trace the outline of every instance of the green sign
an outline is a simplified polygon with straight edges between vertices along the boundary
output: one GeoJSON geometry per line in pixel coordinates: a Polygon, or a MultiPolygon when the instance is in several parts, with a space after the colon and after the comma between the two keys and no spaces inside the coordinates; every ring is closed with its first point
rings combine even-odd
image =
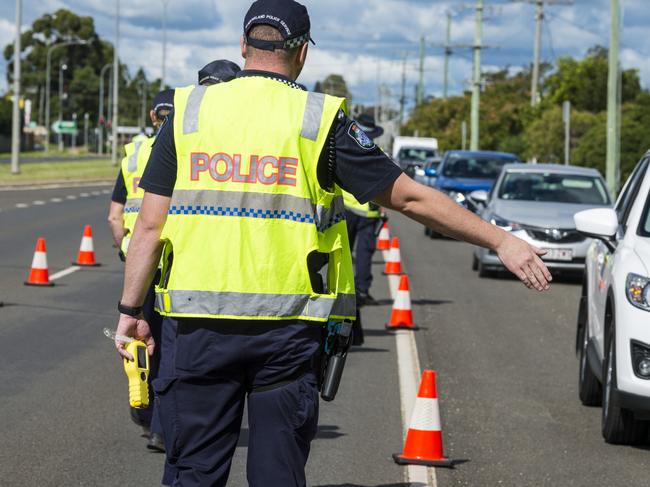
{"type": "Polygon", "coordinates": [[[52,124],[51,129],[55,134],[74,135],[78,135],[77,122],[75,121],[57,121],[52,124]]]}

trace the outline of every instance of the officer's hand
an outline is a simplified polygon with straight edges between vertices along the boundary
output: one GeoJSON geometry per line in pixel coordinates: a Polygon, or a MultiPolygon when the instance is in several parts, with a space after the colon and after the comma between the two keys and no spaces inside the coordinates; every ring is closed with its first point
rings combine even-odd
{"type": "Polygon", "coordinates": [[[529,289],[535,289],[539,291],[549,290],[551,281],[552,277],[546,266],[539,256],[545,255],[545,251],[530,245],[521,239],[509,233],[498,248],[496,249],[498,256],[505,267],[518,277],[529,289]]]}
{"type": "MultiPolygon", "coordinates": [[[[116,335],[134,338],[142,341],[147,345],[147,349],[150,356],[153,355],[155,347],[155,343],[151,333],[149,324],[144,319],[142,316],[136,317],[120,314],[120,316],[116,331],[116,335]]],[[[134,360],[134,357],[126,351],[124,343],[116,340],[115,345],[120,355],[130,361],[134,360]]]]}

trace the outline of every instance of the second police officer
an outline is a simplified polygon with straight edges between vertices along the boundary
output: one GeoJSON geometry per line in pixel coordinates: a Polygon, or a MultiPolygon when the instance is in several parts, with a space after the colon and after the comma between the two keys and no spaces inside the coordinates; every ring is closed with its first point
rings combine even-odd
{"type": "MultiPolygon", "coordinates": [[[[145,194],[127,262],[117,333],[145,340],[151,353],[156,345],[141,309],[147,288],[162,254],[164,270],[156,292],[159,311],[177,322],[173,375],[153,383],[160,399],[169,462],[176,468],[173,486],[225,486],[239,436],[244,405],[248,398],[249,438],[247,476],[250,486],[306,486],[305,466],[318,421],[318,362],[322,353],[325,323],[355,318],[355,299],[350,252],[340,185],[362,203],[372,201],[405,214],[441,232],[494,250],[508,268],[530,288],[548,289],[550,277],[535,248],[459,207],[445,195],[411,181],[345,113],[345,99],[303,91],[295,82],[305,64],[310,36],[310,21],[306,8],[293,0],[257,0],[246,14],[241,44],[246,66],[231,83],[177,90],[175,109],[161,131],[141,183],[145,194]]],[[[122,343],[115,342],[120,355],[130,358],[122,343]]]]}

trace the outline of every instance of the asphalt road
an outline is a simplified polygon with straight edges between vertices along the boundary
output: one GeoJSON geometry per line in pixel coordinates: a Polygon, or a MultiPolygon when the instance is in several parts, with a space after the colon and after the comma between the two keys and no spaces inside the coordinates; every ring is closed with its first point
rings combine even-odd
{"type": "MultiPolygon", "coordinates": [[[[128,418],[126,380],[111,343],[100,334],[104,326],[115,327],[123,266],[116,258],[105,221],[109,186],[39,191],[0,192],[0,301],[6,302],[0,313],[0,485],[70,486],[158,485],[163,456],[148,452],[136,426],[128,418]],[[36,238],[46,236],[51,274],[68,267],[77,252],[84,224],[93,224],[96,253],[102,267],[82,270],[58,280],[52,289],[24,288],[36,238]]],[[[538,294],[509,279],[480,280],[470,269],[470,247],[454,241],[425,239],[420,226],[401,217],[392,217],[391,228],[401,238],[403,262],[410,276],[415,319],[422,329],[416,333],[421,365],[437,371],[446,452],[455,460],[466,460],[454,470],[437,470],[438,486],[647,486],[649,452],[644,448],[606,446],[600,438],[600,410],[580,407],[576,393],[577,362],[573,354],[574,324],[579,286],[556,281],[550,293],[538,294]]],[[[407,487],[403,469],[393,464],[391,454],[402,449],[402,437],[395,339],[382,328],[390,312],[387,284],[378,264],[373,292],[384,305],[363,310],[367,344],[351,353],[339,396],[334,403],[321,404],[321,425],[308,466],[309,487],[407,487]]],[[[245,486],[246,425],[234,460],[230,486],[245,486]]]]}

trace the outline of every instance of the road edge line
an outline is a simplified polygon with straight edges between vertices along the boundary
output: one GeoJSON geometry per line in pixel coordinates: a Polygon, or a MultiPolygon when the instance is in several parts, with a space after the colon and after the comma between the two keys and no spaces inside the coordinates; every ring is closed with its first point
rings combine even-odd
{"type": "Polygon", "coordinates": [[[80,270],[81,270],[81,266],[72,266],[68,268],[58,272],[50,276],[50,281],[54,281],[64,277],[80,270]]]}
{"type": "MultiPolygon", "coordinates": [[[[401,404],[403,438],[407,433],[417,394],[421,372],[416,342],[414,332],[409,330],[397,330],[395,334],[401,404]]],[[[422,466],[408,465],[406,471],[406,480],[411,483],[411,487],[438,487],[434,469],[422,466]]]]}

